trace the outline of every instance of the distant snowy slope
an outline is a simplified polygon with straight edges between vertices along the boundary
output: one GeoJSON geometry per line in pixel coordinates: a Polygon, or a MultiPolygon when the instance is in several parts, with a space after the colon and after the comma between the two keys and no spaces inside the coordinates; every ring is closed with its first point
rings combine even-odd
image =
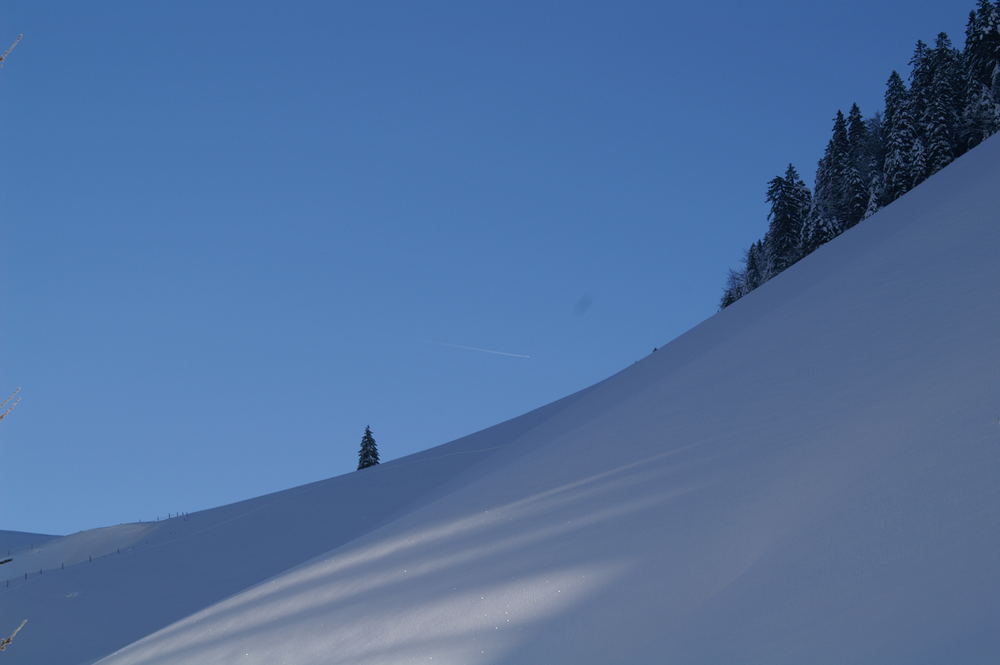
{"type": "Polygon", "coordinates": [[[980,146],[883,211],[641,362],[576,395],[468,438],[359,473],[150,526],[124,553],[42,574],[0,592],[0,629],[29,618],[11,653],[23,664],[83,664],[124,645],[100,665],[296,665],[442,663],[455,665],[624,664],[993,664],[1000,653],[1000,340],[1000,225],[995,184],[1000,181],[1000,143],[996,138],[980,146]]]}
{"type": "Polygon", "coordinates": [[[0,530],[0,554],[4,555],[37,545],[40,545],[45,542],[57,537],[58,536],[12,531],[4,531],[0,530]]]}
{"type": "Polygon", "coordinates": [[[505,443],[516,439],[520,428],[536,426],[574,400],[573,396],[460,440],[378,467],[378,473],[352,474],[217,508],[154,523],[129,524],[95,529],[60,538],[14,555],[14,561],[0,568],[0,633],[6,634],[25,618],[30,620],[16,642],[18,664],[89,663],[168,624],[342,544],[477,477],[476,467],[484,464],[505,443]]]}

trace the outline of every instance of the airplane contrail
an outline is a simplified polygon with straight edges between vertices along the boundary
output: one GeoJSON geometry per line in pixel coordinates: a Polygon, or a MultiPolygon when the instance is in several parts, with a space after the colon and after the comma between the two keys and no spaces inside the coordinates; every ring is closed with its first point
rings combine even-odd
{"type": "Polygon", "coordinates": [[[465,350],[497,355],[509,357],[527,359],[532,357],[530,355],[506,352],[502,351],[464,345],[440,342],[440,344],[443,346],[465,350]]]}

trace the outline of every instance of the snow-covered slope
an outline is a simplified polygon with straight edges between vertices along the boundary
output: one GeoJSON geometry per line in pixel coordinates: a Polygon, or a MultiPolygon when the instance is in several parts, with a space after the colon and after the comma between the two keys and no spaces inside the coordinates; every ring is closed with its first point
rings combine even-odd
{"type": "Polygon", "coordinates": [[[57,536],[50,535],[13,531],[0,531],[0,553],[5,555],[13,553],[23,549],[32,548],[56,537],[57,536]]]}
{"type": "Polygon", "coordinates": [[[554,404],[459,441],[354,474],[156,524],[122,526],[51,541],[31,555],[51,566],[68,552],[77,563],[15,580],[0,590],[0,633],[30,619],[9,653],[19,664],[90,663],[107,654],[101,665],[450,663],[456,665],[657,663],[870,664],[995,663],[1000,653],[1000,413],[1000,214],[995,191],[1000,178],[1000,141],[993,138],[914,191],[721,313],[614,377],[554,404]]]}

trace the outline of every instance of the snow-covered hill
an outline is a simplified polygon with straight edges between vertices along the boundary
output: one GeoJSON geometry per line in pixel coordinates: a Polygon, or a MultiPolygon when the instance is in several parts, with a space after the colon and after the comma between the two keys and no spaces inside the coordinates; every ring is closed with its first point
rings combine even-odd
{"type": "Polygon", "coordinates": [[[13,531],[0,531],[0,554],[7,555],[26,548],[32,548],[56,537],[52,535],[39,534],[13,531]]]}
{"type": "Polygon", "coordinates": [[[580,393],[464,439],[368,470],[164,522],[114,527],[53,540],[15,558],[18,576],[0,588],[0,634],[30,620],[5,656],[22,665],[282,664],[661,664],[757,663],[769,665],[995,663],[1000,653],[1000,393],[1000,205],[1000,140],[980,146],[883,211],[641,362],[580,393]]]}

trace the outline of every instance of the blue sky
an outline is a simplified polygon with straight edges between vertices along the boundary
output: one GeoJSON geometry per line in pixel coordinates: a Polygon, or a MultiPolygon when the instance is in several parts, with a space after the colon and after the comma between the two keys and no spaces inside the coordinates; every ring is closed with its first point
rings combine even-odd
{"type": "Polygon", "coordinates": [[[23,403],[0,427],[2,528],[58,533],[208,507],[351,471],[364,425],[371,424],[385,461],[436,445],[524,412],[611,375],[714,313],[726,270],[766,228],[765,183],[793,161],[810,180],[837,110],[857,101],[867,114],[880,107],[885,79],[893,68],[905,69],[914,42],[945,30],[960,45],[970,2],[704,3],[628,2],[66,2],[7,0],[0,9],[0,42],[26,35],[0,75],[3,318],[0,390],[23,386],[23,403]]]}

